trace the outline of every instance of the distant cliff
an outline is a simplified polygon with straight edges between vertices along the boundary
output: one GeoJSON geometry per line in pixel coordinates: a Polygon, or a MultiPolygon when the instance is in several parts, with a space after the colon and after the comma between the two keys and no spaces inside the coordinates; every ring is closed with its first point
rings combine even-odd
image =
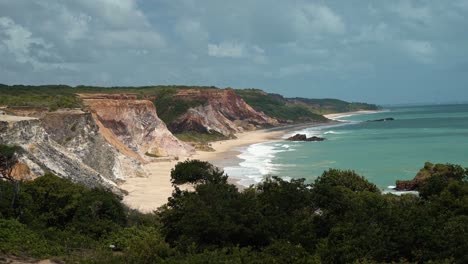
{"type": "Polygon", "coordinates": [[[239,89],[235,92],[240,95],[245,101],[258,111],[262,111],[269,116],[277,119],[281,122],[293,123],[308,122],[325,122],[328,120],[322,116],[325,114],[347,112],[363,110],[377,110],[380,108],[376,105],[363,103],[352,103],[336,99],[318,99],[296,98],[287,98],[281,95],[268,93],[257,89],[239,89]]]}
{"type": "Polygon", "coordinates": [[[277,126],[279,123],[277,120],[266,115],[262,112],[258,112],[249,105],[238,95],[231,89],[205,89],[201,90],[182,90],[177,92],[174,96],[175,99],[182,102],[203,102],[202,104],[194,107],[190,107],[185,113],[170,123],[169,127],[172,132],[177,133],[195,132],[200,133],[218,133],[228,137],[236,133],[248,130],[253,130],[261,128],[277,126]]]}

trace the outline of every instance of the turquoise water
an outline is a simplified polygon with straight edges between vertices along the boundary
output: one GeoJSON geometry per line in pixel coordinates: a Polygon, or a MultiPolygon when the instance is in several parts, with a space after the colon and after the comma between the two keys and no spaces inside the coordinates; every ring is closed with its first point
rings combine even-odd
{"type": "Polygon", "coordinates": [[[338,119],[347,123],[343,125],[311,128],[293,132],[326,137],[327,141],[321,142],[278,142],[257,144],[244,148],[239,156],[241,163],[237,166],[225,168],[226,172],[232,177],[241,180],[241,184],[248,185],[259,181],[267,175],[276,175],[287,178],[305,178],[311,181],[329,168],[348,169],[354,170],[362,175],[383,189],[390,185],[394,185],[397,179],[412,179],[426,161],[437,163],[453,163],[468,166],[468,104],[466,105],[445,105],[402,107],[389,107],[386,112],[342,117],[338,119]],[[368,120],[380,119],[392,116],[396,121],[380,122],[364,122],[368,120]]]}

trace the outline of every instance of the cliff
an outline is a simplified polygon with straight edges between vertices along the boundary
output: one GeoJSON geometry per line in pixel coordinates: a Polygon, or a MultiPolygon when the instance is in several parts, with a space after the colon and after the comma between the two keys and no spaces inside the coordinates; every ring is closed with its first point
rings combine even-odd
{"type": "Polygon", "coordinates": [[[177,101],[189,103],[190,102],[203,102],[202,105],[189,108],[185,113],[169,124],[170,130],[175,133],[195,132],[200,133],[218,133],[228,137],[232,136],[235,133],[262,128],[275,126],[279,124],[277,120],[255,110],[231,89],[203,89],[197,90],[193,89],[191,90],[180,90],[174,96],[177,101]]]}
{"type": "MultiPolygon", "coordinates": [[[[25,151],[20,154],[18,167],[23,171],[29,172],[32,178],[44,175],[47,171],[55,174],[61,177],[67,178],[90,187],[103,187],[109,189],[118,194],[122,194],[120,190],[114,182],[115,178],[108,178],[93,168],[85,164],[79,156],[53,140],[42,126],[41,120],[34,118],[4,115],[0,115],[0,144],[13,144],[21,146],[25,151]]],[[[117,170],[118,166],[112,167],[117,170]]]]}
{"type": "Polygon", "coordinates": [[[116,182],[123,180],[128,177],[141,177],[147,175],[143,169],[141,162],[135,157],[128,156],[121,152],[106,140],[104,136],[100,133],[98,126],[90,113],[79,110],[63,110],[45,114],[40,120],[42,126],[52,140],[56,142],[68,151],[78,156],[83,163],[97,171],[106,178],[116,182]]]}
{"type": "Polygon", "coordinates": [[[169,131],[164,123],[158,118],[154,104],[150,101],[146,100],[135,100],[136,97],[124,95],[80,94],[84,105],[91,114],[97,125],[102,136],[112,145],[127,156],[143,161],[149,160],[149,156],[168,156],[172,157],[187,156],[191,154],[193,150],[190,146],[180,141],[169,131]]]}

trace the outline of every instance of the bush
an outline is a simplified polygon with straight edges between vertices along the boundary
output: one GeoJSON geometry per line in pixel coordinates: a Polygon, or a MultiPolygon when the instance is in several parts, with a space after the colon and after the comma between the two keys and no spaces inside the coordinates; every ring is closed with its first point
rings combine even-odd
{"type": "Polygon", "coordinates": [[[49,246],[46,240],[45,240],[26,226],[20,223],[16,220],[10,220],[0,219],[0,252],[4,254],[23,255],[33,256],[38,257],[57,254],[58,252],[51,248],[49,246]]]}
{"type": "Polygon", "coordinates": [[[178,163],[171,171],[171,180],[172,184],[178,185],[188,183],[194,184],[206,182],[217,183],[227,183],[227,176],[225,176],[223,171],[221,171],[217,168],[208,162],[197,160],[188,160],[178,163]]]}
{"type": "Polygon", "coordinates": [[[345,170],[330,169],[324,172],[321,177],[317,178],[314,184],[314,188],[321,188],[325,186],[334,187],[341,186],[350,189],[351,191],[358,192],[367,191],[375,193],[380,193],[380,191],[375,184],[373,184],[368,181],[362,176],[359,175],[353,171],[345,170]]]}

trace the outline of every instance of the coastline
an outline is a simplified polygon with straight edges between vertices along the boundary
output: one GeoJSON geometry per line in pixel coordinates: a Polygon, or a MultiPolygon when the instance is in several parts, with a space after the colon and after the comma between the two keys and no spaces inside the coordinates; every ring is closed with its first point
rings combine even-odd
{"type": "MultiPolygon", "coordinates": [[[[129,193],[122,199],[126,205],[133,209],[136,209],[142,212],[150,212],[155,210],[166,203],[172,194],[173,188],[170,182],[170,173],[172,168],[180,161],[187,159],[196,159],[210,162],[221,168],[231,165],[237,161],[237,156],[241,153],[238,148],[260,143],[282,141],[284,135],[303,129],[313,127],[326,126],[334,123],[338,124],[337,118],[350,115],[375,113],[380,111],[355,111],[357,112],[336,113],[323,116],[335,121],[324,123],[308,123],[265,129],[244,132],[237,134],[235,139],[224,140],[211,143],[214,150],[210,152],[198,151],[193,155],[189,157],[180,157],[179,161],[170,161],[152,162],[143,167],[147,171],[148,177],[136,178],[128,178],[120,187],[129,193]]],[[[241,189],[245,187],[236,183],[237,179],[230,179],[232,183],[236,185],[241,189]]],[[[189,186],[182,186],[182,188],[192,188],[189,186]]]]}
{"type": "Polygon", "coordinates": [[[383,112],[382,110],[363,110],[359,111],[350,112],[336,113],[323,115],[327,118],[330,119],[335,120],[339,118],[344,117],[355,115],[368,114],[372,114],[376,113],[383,112]]]}

